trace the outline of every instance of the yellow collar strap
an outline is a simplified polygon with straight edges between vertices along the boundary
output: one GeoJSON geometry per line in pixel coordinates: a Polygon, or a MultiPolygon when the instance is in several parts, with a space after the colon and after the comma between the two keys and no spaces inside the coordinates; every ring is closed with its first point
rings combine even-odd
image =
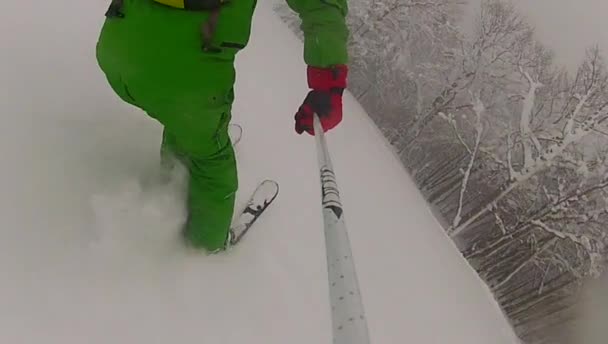
{"type": "Polygon", "coordinates": [[[222,5],[228,1],[226,0],[154,0],[154,1],[171,7],[189,10],[199,11],[206,10],[211,10],[219,8],[222,5]]]}

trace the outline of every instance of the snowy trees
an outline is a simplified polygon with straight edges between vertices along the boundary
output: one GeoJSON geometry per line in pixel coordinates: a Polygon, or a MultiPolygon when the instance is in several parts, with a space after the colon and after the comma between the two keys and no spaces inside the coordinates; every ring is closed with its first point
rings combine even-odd
{"type": "MultiPolygon", "coordinates": [[[[559,81],[556,85],[553,80],[548,80],[552,85],[543,85],[534,74],[518,62],[516,66],[526,83],[521,94],[516,97],[516,102],[521,99],[518,123],[519,132],[507,132],[506,159],[506,167],[508,171],[508,179],[498,188],[502,190],[489,203],[495,205],[517,188],[539,174],[544,170],[562,163],[574,165],[583,181],[587,179],[589,173],[582,152],[577,151],[576,145],[581,144],[585,137],[608,117],[606,80],[607,75],[597,49],[593,49],[588,54],[587,60],[583,63],[575,80],[571,82],[566,81],[565,91],[559,81]],[[515,167],[517,163],[513,161],[513,156],[519,154],[521,158],[520,166],[515,167]],[[543,94],[538,93],[540,87],[553,88],[543,94]],[[513,135],[518,140],[518,145],[512,144],[513,135]],[[536,125],[535,131],[531,126],[536,125]]],[[[457,235],[464,231],[473,223],[490,210],[487,206],[476,211],[463,223],[450,229],[451,235],[457,235]]],[[[496,161],[504,161],[495,154],[493,156],[496,161]]],[[[562,77],[555,77],[561,81],[562,77]]]]}
{"type": "MultiPolygon", "coordinates": [[[[402,139],[408,135],[406,128],[416,119],[421,116],[429,100],[423,94],[428,89],[425,71],[437,70],[448,67],[447,62],[451,57],[451,47],[461,40],[461,34],[455,25],[461,16],[460,9],[461,0],[359,0],[350,2],[351,10],[349,21],[351,27],[350,48],[352,60],[351,65],[350,90],[374,117],[374,119],[385,132],[389,131],[402,139]]],[[[391,138],[395,142],[400,142],[400,138],[391,138]]]]}
{"type": "Polygon", "coordinates": [[[605,158],[605,133],[602,128],[608,118],[608,72],[599,48],[591,47],[574,77],[554,66],[551,53],[534,38],[532,30],[512,7],[500,1],[488,1],[483,4],[472,42],[464,42],[454,65],[462,68],[452,68],[447,80],[456,80],[451,88],[439,86],[434,93],[439,100],[439,121],[432,122],[433,111],[428,111],[429,121],[416,122],[401,150],[415,172],[419,184],[446,217],[447,230],[497,295],[506,311],[522,334],[531,336],[541,329],[560,324],[564,320],[578,281],[588,276],[599,276],[606,254],[608,177],[605,158]],[[450,146],[454,157],[448,165],[428,154],[430,150],[415,148],[414,141],[435,149],[450,146]],[[476,125],[476,109],[484,107],[484,126],[476,125]]]}
{"type": "MultiPolygon", "coordinates": [[[[514,200],[514,209],[518,216],[517,226],[529,225],[561,238],[567,238],[582,245],[582,241],[550,227],[542,216],[551,216],[548,222],[559,222],[555,226],[563,226],[566,220],[577,220],[576,225],[586,224],[589,218],[598,219],[596,214],[604,205],[595,206],[596,198],[600,198],[608,180],[605,170],[604,159],[601,154],[589,152],[589,134],[599,131],[598,126],[608,118],[608,91],[606,82],[608,75],[597,48],[590,49],[574,80],[570,80],[562,73],[555,73],[541,83],[541,75],[530,67],[522,66],[519,59],[515,65],[523,80],[520,94],[514,98],[515,107],[508,103],[503,111],[516,110],[518,130],[512,130],[513,123],[509,122],[505,145],[492,143],[485,150],[503,171],[505,178],[495,188],[494,194],[469,212],[466,220],[453,225],[448,230],[452,236],[464,235],[488,214],[492,214],[500,226],[503,235],[509,234],[499,212],[512,208],[507,203],[514,200]],[[569,218],[563,218],[554,214],[574,212],[569,218]],[[545,88],[545,92],[540,92],[541,87],[545,88]],[[574,208],[581,204],[581,209],[574,208]]],[[[584,246],[589,248],[588,237],[584,246]]],[[[573,230],[572,225],[564,230],[573,230]]]]}
{"type": "Polygon", "coordinates": [[[427,198],[443,216],[446,230],[491,288],[521,335],[531,343],[547,339],[547,330],[560,325],[567,319],[581,281],[600,274],[608,252],[608,125],[608,72],[605,57],[598,47],[590,47],[578,69],[573,73],[556,65],[551,51],[535,38],[534,29],[510,3],[500,0],[484,0],[477,13],[472,33],[464,34],[458,23],[461,18],[460,2],[448,0],[352,0],[350,17],[352,69],[350,89],[382,129],[427,198]]]}

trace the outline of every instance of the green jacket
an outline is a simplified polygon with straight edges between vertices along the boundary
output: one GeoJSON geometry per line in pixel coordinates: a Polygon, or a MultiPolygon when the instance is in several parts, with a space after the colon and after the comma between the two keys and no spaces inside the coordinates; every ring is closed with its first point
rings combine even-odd
{"type": "MultiPolygon", "coordinates": [[[[211,45],[220,49],[211,51],[202,51],[201,26],[210,18],[210,13],[177,9],[149,0],[124,0],[121,10],[125,17],[110,17],[105,20],[98,39],[96,53],[98,63],[115,92],[125,101],[141,108],[176,134],[191,131],[191,127],[219,127],[213,116],[202,116],[194,112],[230,113],[234,96],[233,91],[236,75],[234,63],[235,57],[249,42],[252,21],[257,0],[233,0],[221,9],[211,45]]],[[[347,63],[347,40],[348,32],[345,20],[347,12],[347,0],[287,0],[288,4],[301,18],[305,40],[303,57],[306,63],[316,67],[324,67],[347,63]]]]}
{"type": "Polygon", "coordinates": [[[344,64],[348,63],[347,45],[348,35],[348,30],[345,21],[348,10],[347,0],[286,0],[291,9],[298,13],[302,21],[301,28],[304,34],[305,39],[304,50],[304,58],[306,63],[313,66],[322,67],[326,67],[335,64],[344,64]]]}
{"type": "MultiPolygon", "coordinates": [[[[234,62],[236,54],[249,43],[252,20],[257,0],[233,0],[221,9],[211,45],[219,47],[219,51],[202,51],[201,26],[211,17],[209,12],[188,11],[163,5],[151,0],[123,0],[121,11],[125,17],[111,17],[106,19],[101,30],[96,48],[97,61],[115,92],[125,101],[141,108],[173,132],[181,136],[195,128],[208,127],[210,131],[219,126],[215,115],[199,115],[203,111],[219,114],[229,114],[234,100],[233,88],[236,78],[234,62]]],[[[303,57],[308,66],[323,67],[348,63],[347,48],[348,31],[345,20],[347,13],[347,0],[286,0],[290,7],[300,15],[305,39],[303,57]]]]}
{"type": "MultiPolygon", "coordinates": [[[[175,93],[182,98],[189,94],[208,95],[196,105],[208,108],[229,107],[232,102],[230,91],[236,79],[234,65],[235,55],[248,44],[253,16],[257,0],[233,0],[222,8],[213,37],[213,45],[220,48],[219,52],[202,52],[201,26],[209,17],[209,13],[176,9],[148,0],[125,0],[121,8],[125,18],[107,18],[102,27],[97,44],[97,61],[116,91],[127,102],[139,101],[144,97],[150,98],[152,110],[161,105],[167,107],[169,103],[179,101],[175,93]]],[[[306,63],[313,66],[322,67],[348,63],[347,46],[348,31],[345,20],[348,11],[347,0],[286,0],[290,7],[300,15],[305,40],[303,57],[306,63]]]]}
{"type": "MultiPolygon", "coordinates": [[[[144,50],[148,48],[156,52],[169,48],[179,55],[180,44],[187,43],[193,52],[198,52],[194,43],[200,41],[200,24],[208,19],[209,13],[176,9],[157,3],[152,0],[122,0],[122,12],[127,14],[125,18],[111,18],[106,21],[100,40],[104,38],[105,31],[124,31],[119,35],[124,42],[128,42],[130,54],[136,48],[144,50]]],[[[321,67],[348,63],[347,45],[348,31],[345,20],[348,12],[347,0],[286,0],[290,8],[300,15],[302,30],[305,38],[304,55],[305,62],[310,65],[321,67]]],[[[222,50],[214,55],[214,59],[232,60],[235,54],[246,46],[249,40],[252,17],[258,0],[232,0],[222,8],[214,37],[215,43],[222,50]]],[[[126,47],[114,46],[118,53],[126,47]]]]}

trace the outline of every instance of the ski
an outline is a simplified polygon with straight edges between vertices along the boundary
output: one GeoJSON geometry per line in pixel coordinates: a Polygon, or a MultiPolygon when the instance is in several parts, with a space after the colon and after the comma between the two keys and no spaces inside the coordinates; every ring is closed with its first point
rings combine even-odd
{"type": "Polygon", "coordinates": [[[249,199],[245,208],[241,212],[230,230],[229,246],[233,246],[239,243],[243,237],[262,214],[274,200],[277,196],[279,191],[279,187],[278,183],[272,180],[266,180],[259,184],[249,199]]]}
{"type": "Polygon", "coordinates": [[[242,137],[243,130],[241,126],[238,124],[231,123],[229,126],[228,131],[229,136],[233,146],[236,146],[240,141],[242,137]]]}

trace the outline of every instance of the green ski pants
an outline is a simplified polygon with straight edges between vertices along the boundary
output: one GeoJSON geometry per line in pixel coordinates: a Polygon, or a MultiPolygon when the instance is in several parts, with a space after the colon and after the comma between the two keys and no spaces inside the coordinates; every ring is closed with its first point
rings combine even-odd
{"type": "Polygon", "coordinates": [[[107,19],[101,31],[97,47],[97,61],[112,89],[122,100],[139,108],[162,124],[164,129],[161,150],[162,160],[166,162],[169,156],[174,156],[187,168],[189,175],[187,204],[188,218],[183,231],[187,243],[191,246],[213,252],[224,249],[234,210],[235,195],[238,185],[235,155],[228,133],[228,126],[231,119],[231,109],[234,98],[233,87],[235,79],[234,64],[235,50],[208,56],[201,52],[200,46],[199,25],[206,14],[194,13],[167,9],[150,1],[136,0],[126,0],[124,9],[125,17],[107,19]]]}

